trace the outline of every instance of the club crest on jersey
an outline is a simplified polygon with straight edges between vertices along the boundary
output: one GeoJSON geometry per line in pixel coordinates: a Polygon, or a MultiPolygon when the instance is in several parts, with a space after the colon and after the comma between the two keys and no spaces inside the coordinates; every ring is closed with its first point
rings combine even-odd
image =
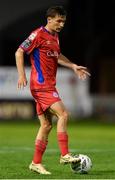
{"type": "Polygon", "coordinates": [[[55,97],[59,97],[57,92],[53,92],[53,96],[55,97]]]}

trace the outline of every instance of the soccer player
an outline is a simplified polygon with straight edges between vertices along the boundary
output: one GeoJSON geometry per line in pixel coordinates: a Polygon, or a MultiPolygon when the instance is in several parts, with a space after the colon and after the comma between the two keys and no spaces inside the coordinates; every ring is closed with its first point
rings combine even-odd
{"type": "Polygon", "coordinates": [[[55,6],[48,9],[46,13],[47,21],[46,25],[40,27],[32,32],[22,43],[17,50],[15,54],[16,60],[16,64],[19,76],[18,79],[18,88],[21,89],[27,85],[27,81],[24,64],[24,53],[26,53],[30,56],[31,66],[30,91],[32,95],[35,100],[36,104],[36,109],[39,121],[40,121],[40,127],[36,137],[35,144],[35,150],[31,164],[29,165],[29,169],[37,172],[41,174],[52,174],[46,170],[42,163],[42,158],[47,146],[48,142],[48,136],[51,130],[52,126],[52,115],[56,115],[58,119],[57,122],[57,138],[61,154],[60,163],[64,164],[74,162],[80,162],[80,158],[73,157],[69,151],[68,143],[67,124],[68,116],[68,112],[65,107],[56,89],[56,79],[57,65],[59,64],[63,66],[67,67],[73,70],[78,77],[83,80],[91,74],[87,70],[87,68],[73,63],[61,53],[59,43],[58,34],[64,26],[66,19],[66,12],[62,6],[55,6]]]}

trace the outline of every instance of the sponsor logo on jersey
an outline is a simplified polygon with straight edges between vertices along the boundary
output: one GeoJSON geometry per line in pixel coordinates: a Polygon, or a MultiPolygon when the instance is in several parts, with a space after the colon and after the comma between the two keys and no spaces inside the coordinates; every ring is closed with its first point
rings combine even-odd
{"type": "Polygon", "coordinates": [[[59,97],[58,93],[57,92],[53,92],[53,96],[55,97],[59,97]]]}
{"type": "Polygon", "coordinates": [[[59,56],[57,51],[53,51],[52,53],[52,51],[48,51],[47,54],[48,57],[57,57],[58,59],[58,55],[59,56]]]}
{"type": "Polygon", "coordinates": [[[46,41],[46,43],[47,45],[52,44],[51,41],[47,40],[49,41],[46,41]]]}

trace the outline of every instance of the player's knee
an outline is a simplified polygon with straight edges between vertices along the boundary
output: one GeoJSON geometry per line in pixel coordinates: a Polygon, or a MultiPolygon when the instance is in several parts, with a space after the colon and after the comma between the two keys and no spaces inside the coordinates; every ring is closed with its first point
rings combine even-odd
{"type": "Polygon", "coordinates": [[[52,128],[52,124],[48,123],[44,123],[42,127],[43,128],[45,132],[50,132],[52,128]]]}
{"type": "Polygon", "coordinates": [[[65,121],[67,121],[69,116],[69,113],[66,111],[64,111],[61,116],[65,121]]]}
{"type": "Polygon", "coordinates": [[[49,132],[50,130],[51,132],[52,127],[51,123],[50,126],[49,124],[47,128],[49,132]]]}

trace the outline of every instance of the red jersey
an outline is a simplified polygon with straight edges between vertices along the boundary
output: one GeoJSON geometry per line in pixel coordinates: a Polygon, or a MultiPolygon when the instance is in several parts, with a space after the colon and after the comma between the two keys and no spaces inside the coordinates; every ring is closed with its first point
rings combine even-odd
{"type": "Polygon", "coordinates": [[[54,88],[56,84],[56,76],[58,59],[60,52],[59,41],[57,33],[56,33],[53,35],[49,32],[42,26],[31,33],[30,35],[20,46],[26,53],[30,55],[31,64],[32,66],[31,70],[30,87],[31,90],[50,89],[54,88]]]}

